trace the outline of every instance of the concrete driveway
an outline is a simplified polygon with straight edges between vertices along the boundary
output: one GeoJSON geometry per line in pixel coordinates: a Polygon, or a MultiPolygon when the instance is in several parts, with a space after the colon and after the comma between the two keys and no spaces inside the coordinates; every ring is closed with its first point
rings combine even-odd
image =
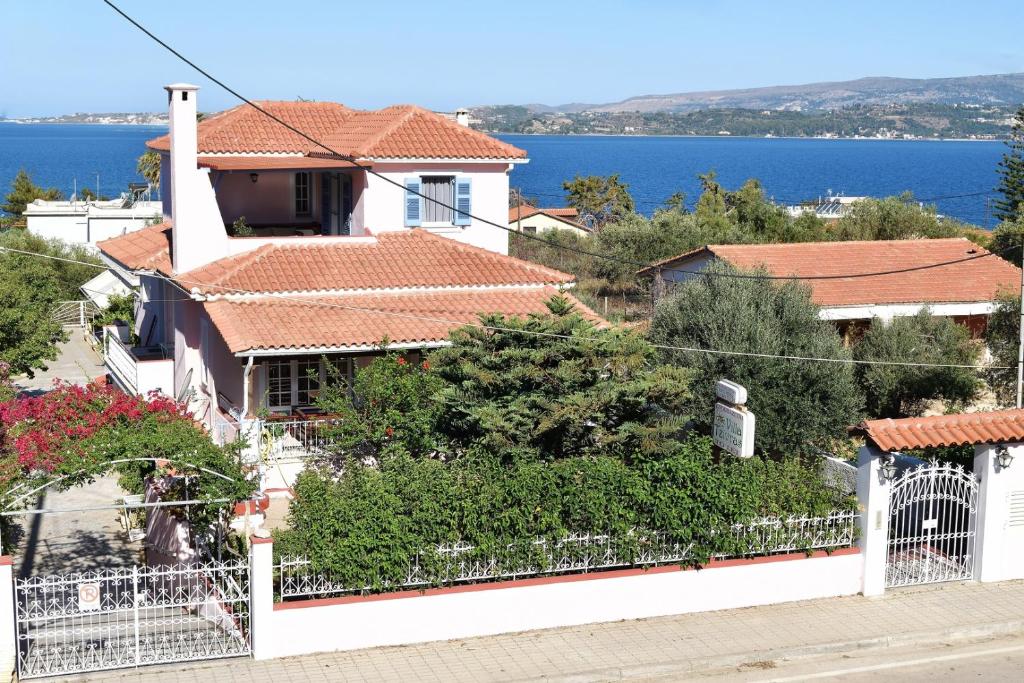
{"type": "Polygon", "coordinates": [[[59,354],[57,359],[49,363],[47,370],[36,372],[34,377],[21,376],[14,379],[14,384],[22,391],[33,394],[39,394],[52,388],[55,378],[74,384],[86,384],[98,377],[105,375],[106,371],[101,358],[88,341],[84,329],[69,329],[69,340],[59,344],[59,354]]]}

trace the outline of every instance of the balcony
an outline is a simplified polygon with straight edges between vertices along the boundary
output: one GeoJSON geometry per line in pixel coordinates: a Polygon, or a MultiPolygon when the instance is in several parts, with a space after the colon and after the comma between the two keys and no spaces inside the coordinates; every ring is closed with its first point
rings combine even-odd
{"type": "Polygon", "coordinates": [[[261,474],[261,490],[274,492],[290,489],[301,472],[313,460],[329,457],[333,441],[330,429],[340,423],[340,418],[326,415],[290,416],[245,419],[239,420],[217,409],[213,415],[211,437],[219,446],[239,441],[244,443],[240,454],[243,464],[259,466],[261,474]]]}
{"type": "Polygon", "coordinates": [[[174,377],[173,348],[163,345],[139,347],[130,345],[127,341],[129,335],[125,327],[108,326],[103,329],[103,354],[105,364],[116,385],[126,392],[135,395],[145,395],[155,390],[169,396],[174,396],[174,377]]]}

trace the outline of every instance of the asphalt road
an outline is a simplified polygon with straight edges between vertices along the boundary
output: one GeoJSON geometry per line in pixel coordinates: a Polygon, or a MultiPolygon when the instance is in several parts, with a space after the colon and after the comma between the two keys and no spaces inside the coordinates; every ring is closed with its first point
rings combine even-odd
{"type": "Polygon", "coordinates": [[[693,680],[721,682],[795,683],[801,681],[823,681],[864,682],[891,681],[910,682],[960,681],[983,682],[1024,681],[1024,636],[923,647],[896,647],[857,651],[846,654],[787,661],[763,662],[753,666],[705,672],[693,680]]]}

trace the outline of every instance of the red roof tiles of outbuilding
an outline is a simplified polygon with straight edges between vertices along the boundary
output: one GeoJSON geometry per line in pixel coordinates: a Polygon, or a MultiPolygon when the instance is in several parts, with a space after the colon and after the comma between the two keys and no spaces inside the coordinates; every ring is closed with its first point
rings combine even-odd
{"type": "Polygon", "coordinates": [[[995,300],[1000,291],[1020,287],[1021,269],[963,238],[856,241],[745,245],[712,245],[666,260],[642,270],[640,274],[651,274],[659,269],[686,268],[687,262],[707,252],[743,270],[764,269],[777,277],[818,278],[805,280],[811,288],[813,301],[820,306],[858,306],[879,304],[987,302],[995,300]],[[891,271],[903,272],[863,277],[842,276],[891,271]],[[933,267],[928,266],[947,262],[954,263],[933,267]]]}
{"type": "Polygon", "coordinates": [[[1013,409],[998,411],[946,415],[915,418],[868,420],[858,426],[857,431],[862,432],[883,451],[899,451],[938,447],[1016,442],[1024,441],[1024,410],[1013,409]]]}

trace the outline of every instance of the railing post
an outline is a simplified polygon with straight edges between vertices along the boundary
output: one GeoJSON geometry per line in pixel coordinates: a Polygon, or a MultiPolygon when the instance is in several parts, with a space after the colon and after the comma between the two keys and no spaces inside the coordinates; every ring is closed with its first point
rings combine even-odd
{"type": "Polygon", "coordinates": [[[83,300],[78,302],[79,314],[79,326],[83,328],[85,327],[85,301],[83,300]]]}
{"type": "Polygon", "coordinates": [[[13,673],[16,665],[18,648],[15,624],[16,617],[14,600],[15,596],[15,589],[13,577],[13,558],[8,555],[0,556],[0,672],[13,673]]]}
{"type": "Polygon", "coordinates": [[[273,540],[268,530],[259,529],[250,538],[250,639],[252,655],[255,660],[269,659],[275,656],[274,648],[275,636],[273,625],[274,595],[273,540]]]}
{"type": "Polygon", "coordinates": [[[882,595],[885,591],[886,573],[888,554],[890,483],[882,474],[881,467],[883,454],[873,446],[865,445],[858,451],[857,496],[861,513],[859,542],[863,563],[862,593],[866,596],[882,595]]]}

